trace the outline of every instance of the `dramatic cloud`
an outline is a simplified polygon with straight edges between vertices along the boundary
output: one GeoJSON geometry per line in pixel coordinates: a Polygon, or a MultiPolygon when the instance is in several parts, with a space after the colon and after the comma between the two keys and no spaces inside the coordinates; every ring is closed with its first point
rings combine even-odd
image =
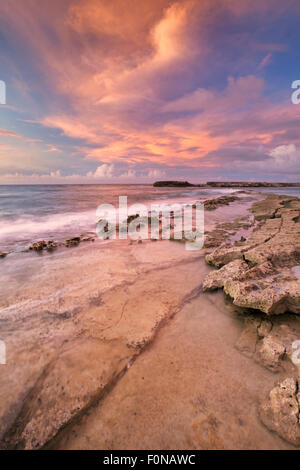
{"type": "Polygon", "coordinates": [[[61,171],[59,178],[101,179],[113,182],[115,178],[133,182],[142,177],[151,180],[166,176],[199,179],[204,175],[229,176],[241,178],[257,170],[257,179],[273,178],[289,172],[297,179],[300,144],[299,125],[300,109],[290,103],[290,83],[300,77],[289,75],[297,44],[294,39],[298,33],[300,6],[298,1],[263,0],[256,2],[248,0],[158,0],[148,1],[132,0],[129,7],[126,0],[55,0],[45,3],[32,0],[8,0],[0,5],[0,25],[3,36],[2,64],[7,73],[6,79],[10,109],[2,108],[7,120],[0,118],[0,137],[5,147],[0,148],[0,172],[6,175],[20,174],[51,175],[52,171],[61,171]],[[290,67],[282,67],[282,58],[290,67]],[[295,151],[288,153],[292,145],[295,151]]]}

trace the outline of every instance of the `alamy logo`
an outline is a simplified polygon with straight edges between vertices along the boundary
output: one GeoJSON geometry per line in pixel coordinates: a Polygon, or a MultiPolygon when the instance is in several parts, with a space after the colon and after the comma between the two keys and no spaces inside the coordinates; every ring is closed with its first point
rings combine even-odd
{"type": "Polygon", "coordinates": [[[96,230],[98,238],[105,240],[108,239],[120,239],[143,240],[147,239],[158,240],[160,239],[165,240],[169,239],[185,241],[186,250],[199,250],[203,248],[204,240],[204,208],[203,204],[199,203],[191,205],[183,205],[176,203],[171,205],[163,204],[152,204],[150,210],[143,204],[134,204],[127,208],[127,196],[119,196],[119,208],[111,204],[103,204],[98,207],[96,214],[99,219],[96,230]]]}
{"type": "Polygon", "coordinates": [[[296,365],[300,365],[300,340],[297,340],[293,342],[292,347],[293,351],[292,356],[292,362],[296,365]]]}
{"type": "Polygon", "coordinates": [[[0,105],[5,105],[6,103],[6,85],[4,81],[0,80],[0,105]]]}
{"type": "Polygon", "coordinates": [[[0,340],[0,365],[5,365],[6,363],[6,346],[4,341],[0,340]]]}
{"type": "Polygon", "coordinates": [[[292,83],[291,88],[295,90],[292,94],[291,96],[291,100],[293,104],[297,105],[300,104],[300,80],[296,80],[292,83]]]}

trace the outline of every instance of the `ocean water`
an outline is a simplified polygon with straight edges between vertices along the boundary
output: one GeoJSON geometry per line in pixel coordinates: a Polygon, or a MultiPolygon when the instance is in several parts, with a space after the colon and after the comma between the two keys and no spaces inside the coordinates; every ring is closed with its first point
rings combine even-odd
{"type": "MultiPolygon", "coordinates": [[[[213,198],[236,191],[230,188],[213,189],[199,188],[155,188],[151,185],[11,185],[9,186],[0,186],[0,251],[13,250],[21,250],[27,247],[30,243],[44,238],[58,240],[87,233],[95,233],[95,229],[98,219],[96,215],[97,207],[101,204],[113,204],[117,209],[119,196],[128,196],[128,206],[137,203],[142,203],[149,207],[153,203],[186,203],[213,198]]],[[[272,188],[264,191],[300,196],[300,188],[272,188]]]]}

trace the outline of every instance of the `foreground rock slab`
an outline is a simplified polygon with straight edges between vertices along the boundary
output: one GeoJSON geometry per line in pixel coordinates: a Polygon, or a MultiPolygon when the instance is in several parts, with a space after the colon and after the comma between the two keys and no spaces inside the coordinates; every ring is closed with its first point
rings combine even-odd
{"type": "Polygon", "coordinates": [[[97,243],[81,245],[75,250],[56,251],[53,255],[32,257],[30,253],[22,254],[22,258],[17,258],[12,273],[8,269],[1,274],[0,306],[1,340],[5,341],[7,352],[7,364],[1,367],[0,384],[0,449],[39,449],[46,445],[63,428],[78,418],[105,395],[128,369],[143,350],[154,338],[161,326],[171,318],[181,306],[200,291],[202,282],[208,268],[199,269],[199,253],[188,253],[176,244],[169,243],[169,251],[165,247],[167,243],[147,244],[128,246],[127,242],[105,245],[97,243]],[[23,282],[19,283],[15,275],[16,270],[23,282]]]}

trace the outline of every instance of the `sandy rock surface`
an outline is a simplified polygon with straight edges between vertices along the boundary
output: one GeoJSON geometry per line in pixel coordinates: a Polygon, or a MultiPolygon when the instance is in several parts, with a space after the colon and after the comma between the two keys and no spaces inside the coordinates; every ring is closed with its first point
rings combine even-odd
{"type": "Polygon", "coordinates": [[[224,244],[217,248],[211,253],[206,256],[206,261],[210,264],[222,269],[210,273],[204,282],[203,289],[208,290],[223,287],[225,293],[231,297],[235,305],[259,310],[269,315],[282,314],[288,311],[300,314],[300,280],[296,276],[293,268],[300,264],[300,199],[281,196],[268,195],[267,198],[254,204],[251,209],[258,224],[245,241],[232,244],[224,244]]]}
{"type": "Polygon", "coordinates": [[[280,435],[284,439],[297,446],[300,446],[300,426],[299,422],[300,404],[299,382],[293,378],[286,378],[285,380],[275,386],[271,391],[266,399],[261,403],[260,410],[260,418],[266,427],[280,435]]]}

